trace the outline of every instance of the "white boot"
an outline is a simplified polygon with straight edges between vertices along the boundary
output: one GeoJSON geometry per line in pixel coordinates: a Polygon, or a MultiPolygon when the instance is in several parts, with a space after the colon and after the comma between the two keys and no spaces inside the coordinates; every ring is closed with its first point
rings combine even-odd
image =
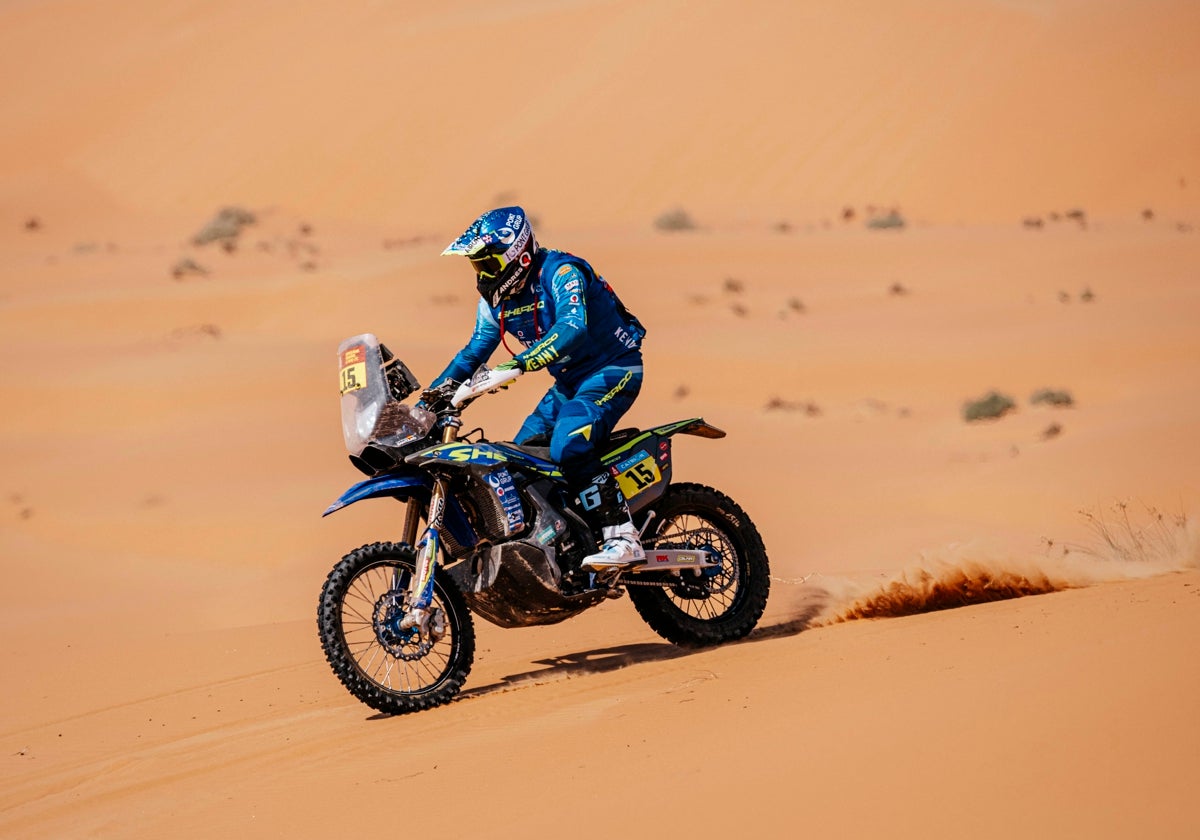
{"type": "Polygon", "coordinates": [[[604,542],[600,551],[587,557],[582,561],[581,566],[585,571],[597,571],[629,568],[645,561],[645,555],[637,530],[630,520],[620,525],[603,527],[602,532],[604,542]]]}

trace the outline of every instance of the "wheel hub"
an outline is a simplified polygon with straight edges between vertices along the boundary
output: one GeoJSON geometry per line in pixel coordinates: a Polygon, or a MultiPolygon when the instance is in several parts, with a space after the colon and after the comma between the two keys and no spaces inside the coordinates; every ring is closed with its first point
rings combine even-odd
{"type": "Polygon", "coordinates": [[[446,633],[448,628],[444,611],[435,607],[420,612],[420,621],[414,622],[404,620],[411,614],[404,608],[404,593],[389,592],[380,597],[374,608],[373,623],[377,640],[390,654],[404,661],[412,661],[423,658],[446,633]]]}

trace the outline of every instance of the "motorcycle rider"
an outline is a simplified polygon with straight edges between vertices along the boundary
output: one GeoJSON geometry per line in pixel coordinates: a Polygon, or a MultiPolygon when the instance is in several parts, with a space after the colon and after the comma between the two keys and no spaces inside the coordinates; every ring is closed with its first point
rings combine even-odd
{"type": "Polygon", "coordinates": [[[551,458],[560,466],[571,492],[578,497],[589,524],[603,533],[602,549],[582,560],[583,569],[593,571],[627,568],[644,560],[644,551],[614,473],[602,467],[598,450],[637,397],[643,380],[641,345],[646,330],[624,306],[610,286],[585,260],[563,251],[539,247],[528,216],[520,206],[508,206],[483,213],[442,254],[466,256],[470,260],[480,296],[472,338],[433,382],[433,388],[468,379],[502,342],[512,358],[496,367],[530,372],[547,368],[555,381],[515,435],[517,445],[548,435],[551,458]],[[506,332],[525,347],[515,354],[507,345],[506,332]]]}

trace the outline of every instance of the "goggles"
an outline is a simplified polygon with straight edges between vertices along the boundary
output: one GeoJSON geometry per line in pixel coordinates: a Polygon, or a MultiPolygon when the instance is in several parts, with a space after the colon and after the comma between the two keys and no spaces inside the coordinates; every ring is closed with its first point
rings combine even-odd
{"type": "Polygon", "coordinates": [[[509,261],[502,253],[469,258],[477,276],[483,278],[497,278],[507,266],[509,261]]]}

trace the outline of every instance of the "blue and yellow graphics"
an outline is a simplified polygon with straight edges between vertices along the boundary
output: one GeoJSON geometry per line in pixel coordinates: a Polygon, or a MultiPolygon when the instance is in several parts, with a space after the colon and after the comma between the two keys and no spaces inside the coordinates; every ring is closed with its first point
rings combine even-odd
{"type": "Polygon", "coordinates": [[[509,463],[530,469],[551,478],[561,478],[562,474],[557,465],[549,461],[531,455],[515,447],[507,447],[502,444],[455,442],[434,447],[409,455],[406,462],[419,467],[432,463],[441,463],[454,466],[494,467],[509,463]]]}

